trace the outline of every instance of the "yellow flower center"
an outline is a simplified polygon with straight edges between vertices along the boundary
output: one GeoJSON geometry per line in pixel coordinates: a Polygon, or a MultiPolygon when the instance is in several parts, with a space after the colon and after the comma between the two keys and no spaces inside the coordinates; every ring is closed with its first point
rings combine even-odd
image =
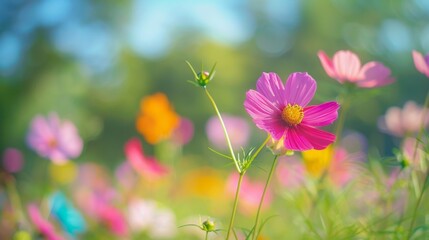
{"type": "Polygon", "coordinates": [[[281,117],[288,125],[293,126],[294,126],[300,123],[303,119],[304,115],[303,108],[297,104],[292,105],[290,104],[289,104],[283,109],[281,117]]]}

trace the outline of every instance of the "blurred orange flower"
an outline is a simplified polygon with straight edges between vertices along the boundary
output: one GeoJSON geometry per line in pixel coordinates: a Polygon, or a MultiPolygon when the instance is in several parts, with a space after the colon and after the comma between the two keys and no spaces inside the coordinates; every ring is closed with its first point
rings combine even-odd
{"type": "Polygon", "coordinates": [[[143,136],[147,142],[151,144],[155,144],[169,137],[173,131],[178,125],[180,117],[174,110],[168,99],[166,95],[162,93],[156,93],[142,99],[140,105],[140,112],[137,118],[136,125],[137,129],[143,136]]]}

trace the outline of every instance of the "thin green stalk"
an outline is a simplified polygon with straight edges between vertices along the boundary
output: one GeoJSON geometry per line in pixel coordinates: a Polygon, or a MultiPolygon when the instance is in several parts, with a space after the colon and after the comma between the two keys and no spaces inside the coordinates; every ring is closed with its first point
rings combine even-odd
{"type": "Polygon", "coordinates": [[[259,220],[260,210],[261,210],[265,195],[269,185],[271,181],[272,176],[277,163],[278,157],[278,155],[275,155],[268,177],[265,185],[261,199],[259,204],[256,216],[255,223],[253,229],[253,238],[251,239],[257,239],[259,232],[257,229],[258,222],[259,220]]]}
{"type": "Polygon", "coordinates": [[[422,136],[424,131],[426,119],[426,117],[429,105],[429,90],[428,93],[427,93],[423,107],[423,111],[420,128],[418,135],[417,135],[415,144],[414,149],[413,156],[413,160],[416,158],[417,152],[418,147],[420,139],[422,136]]]}
{"type": "Polygon", "coordinates": [[[228,133],[221,115],[216,104],[214,100],[208,91],[209,90],[205,87],[204,87],[206,94],[208,97],[214,108],[219,119],[225,135],[225,137],[227,141],[228,147],[230,151],[231,156],[234,162],[238,172],[241,173],[242,171],[236,158],[230,141],[228,133]]]}
{"type": "Polygon", "coordinates": [[[350,101],[347,92],[342,98],[340,115],[339,116],[335,131],[335,134],[337,138],[335,143],[334,144],[338,143],[341,137],[341,134],[344,126],[346,113],[347,112],[350,105],[350,101]]]}
{"type": "Polygon", "coordinates": [[[232,214],[231,215],[230,221],[227,233],[226,240],[228,240],[233,226],[236,213],[238,203],[240,188],[241,190],[241,184],[243,179],[244,173],[239,173],[239,177],[236,192],[235,197],[232,214]]]}
{"type": "Polygon", "coordinates": [[[253,155],[250,161],[249,165],[251,165],[251,164],[255,158],[259,155],[260,152],[270,139],[271,137],[269,134],[266,139],[264,141],[259,147],[253,155]]]}
{"type": "Polygon", "coordinates": [[[206,240],[208,240],[208,236],[209,232],[207,231],[206,230],[205,239],[206,240]]]}
{"type": "Polygon", "coordinates": [[[423,198],[424,193],[426,189],[426,184],[429,178],[429,171],[427,170],[426,169],[426,174],[422,187],[420,194],[417,200],[417,202],[414,208],[412,216],[411,221],[409,228],[408,235],[406,239],[410,239],[412,235],[412,231],[416,220],[417,212],[423,198]]]}
{"type": "Polygon", "coordinates": [[[9,198],[11,204],[17,221],[20,223],[24,223],[25,221],[24,213],[22,207],[21,202],[16,186],[15,179],[11,176],[6,176],[5,182],[6,188],[9,198]]]}

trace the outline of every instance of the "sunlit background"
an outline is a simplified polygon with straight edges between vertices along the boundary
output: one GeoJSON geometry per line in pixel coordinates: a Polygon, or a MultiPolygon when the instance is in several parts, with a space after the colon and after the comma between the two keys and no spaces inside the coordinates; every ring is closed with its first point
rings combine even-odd
{"type": "Polygon", "coordinates": [[[133,136],[142,139],[144,151],[151,155],[160,150],[145,142],[136,129],[141,98],[159,92],[165,93],[177,113],[193,122],[195,131],[192,141],[183,147],[182,153],[187,159],[174,161],[177,171],[191,172],[200,167],[216,167],[221,170],[232,170],[234,166],[208,149],[214,145],[207,140],[206,124],[215,113],[203,91],[187,82],[194,79],[186,60],[199,70],[208,70],[217,62],[216,75],[209,87],[222,113],[245,117],[252,128],[248,146],[258,146],[266,135],[254,126],[243,107],[246,90],[255,88],[256,81],[262,72],[277,72],[284,81],[291,72],[308,72],[318,81],[318,91],[314,103],[336,99],[342,85],[326,75],[317,56],[318,50],[323,50],[331,57],[337,50],[348,49],[358,54],[362,63],[378,60],[391,69],[396,83],[382,88],[365,90],[353,100],[344,129],[360,132],[368,140],[368,152],[393,157],[393,149],[399,148],[399,142],[379,130],[377,122],[390,106],[402,107],[407,100],[413,100],[422,106],[429,84],[428,80],[415,69],[411,53],[414,49],[424,53],[429,52],[429,0],[380,0],[376,1],[358,0],[250,0],[182,0],[150,0],[3,0],[0,6],[0,151],[10,147],[21,149],[26,163],[17,178],[25,198],[37,196],[30,183],[35,176],[42,176],[48,164],[28,147],[25,140],[32,119],[36,114],[46,115],[55,111],[61,119],[68,119],[75,123],[84,144],[83,151],[75,163],[96,162],[111,172],[125,160],[124,143],[133,136]]]}

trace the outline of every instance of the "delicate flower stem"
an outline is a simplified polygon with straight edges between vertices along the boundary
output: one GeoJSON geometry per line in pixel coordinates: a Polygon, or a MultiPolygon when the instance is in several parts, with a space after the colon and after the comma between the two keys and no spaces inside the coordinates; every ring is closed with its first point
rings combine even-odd
{"type": "Polygon", "coordinates": [[[205,240],[208,240],[208,233],[210,232],[206,231],[205,238],[205,240]]]}
{"type": "Polygon", "coordinates": [[[410,227],[409,225],[408,235],[406,239],[410,239],[412,236],[412,232],[414,225],[419,207],[423,198],[424,193],[426,189],[426,184],[429,179],[429,171],[427,170],[426,169],[426,174],[419,197],[418,198],[415,206],[414,207],[413,214],[411,220],[410,227]]]}
{"type": "MultiPolygon", "coordinates": [[[[341,101],[341,108],[342,108],[340,113],[336,127],[335,133],[336,137],[336,143],[338,143],[341,137],[341,134],[344,126],[346,113],[347,112],[350,105],[350,101],[347,93],[343,95],[341,101]]],[[[349,92],[348,90],[347,92],[349,92]]]]}
{"type": "Polygon", "coordinates": [[[6,174],[5,178],[5,182],[6,188],[9,198],[9,199],[18,222],[21,223],[25,223],[25,219],[19,195],[17,191],[15,180],[12,176],[7,176],[6,174]]]}
{"type": "Polygon", "coordinates": [[[429,104],[429,90],[428,93],[427,93],[423,107],[422,120],[421,118],[420,129],[418,135],[417,135],[415,144],[414,148],[413,157],[412,159],[414,160],[416,158],[417,152],[418,147],[420,139],[422,136],[425,128],[426,116],[428,112],[429,104]]]}
{"type": "Polygon", "coordinates": [[[237,186],[236,191],[234,203],[232,212],[228,229],[227,233],[226,240],[228,240],[233,226],[236,213],[238,203],[240,188],[241,190],[241,184],[243,179],[244,173],[245,172],[241,172],[240,174],[239,172],[239,177],[237,186]]]}
{"type": "Polygon", "coordinates": [[[273,173],[277,163],[278,157],[278,155],[275,155],[268,177],[265,185],[261,199],[259,204],[256,216],[255,223],[253,229],[253,238],[251,239],[257,239],[259,233],[257,229],[259,217],[262,206],[266,192],[270,183],[273,173]]]}
{"type": "Polygon", "coordinates": [[[219,119],[225,135],[230,152],[232,158],[236,166],[238,172],[241,173],[242,171],[236,158],[231,144],[228,133],[221,115],[216,104],[214,100],[208,91],[209,90],[205,87],[204,87],[206,94],[211,102],[214,108],[219,119]]]}
{"type": "Polygon", "coordinates": [[[266,146],[267,142],[270,140],[271,136],[269,135],[268,135],[264,142],[263,142],[253,155],[250,161],[250,162],[249,166],[253,161],[256,157],[257,157],[264,146],[266,146]]]}

